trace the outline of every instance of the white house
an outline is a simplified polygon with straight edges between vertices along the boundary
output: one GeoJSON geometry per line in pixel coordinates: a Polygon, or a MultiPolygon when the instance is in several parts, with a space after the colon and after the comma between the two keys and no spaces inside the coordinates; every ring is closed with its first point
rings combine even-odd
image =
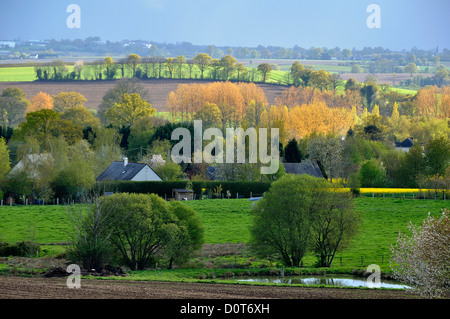
{"type": "Polygon", "coordinates": [[[51,154],[47,153],[41,154],[28,154],[23,156],[12,169],[8,172],[7,176],[13,175],[22,171],[26,171],[29,177],[34,178],[39,178],[40,174],[41,167],[45,165],[50,165],[54,162],[51,154]]]}
{"type": "Polygon", "coordinates": [[[107,169],[96,178],[97,181],[163,181],[153,170],[148,164],[142,163],[136,163],[128,162],[128,158],[124,158],[124,161],[116,161],[111,164],[107,169]]]}

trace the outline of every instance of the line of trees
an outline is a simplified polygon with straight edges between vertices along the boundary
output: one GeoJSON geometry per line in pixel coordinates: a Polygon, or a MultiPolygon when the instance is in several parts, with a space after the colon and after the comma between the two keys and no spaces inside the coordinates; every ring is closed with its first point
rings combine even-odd
{"type": "MultiPolygon", "coordinates": [[[[266,62],[261,63],[255,67],[247,67],[228,54],[219,59],[212,58],[208,53],[200,53],[191,59],[187,59],[183,56],[171,57],[141,57],[136,54],[131,54],[116,61],[109,56],[99,61],[88,63],[81,61],[75,62],[73,68],[69,69],[61,59],[35,66],[36,79],[41,80],[51,80],[55,81],[66,80],[109,80],[127,77],[135,77],[141,79],[153,79],[162,78],[228,80],[251,82],[267,82],[275,66],[266,62]]],[[[277,81],[280,83],[291,84],[295,86],[311,86],[323,89],[335,89],[342,84],[338,74],[331,74],[323,70],[315,71],[310,67],[305,67],[296,60],[292,65],[289,72],[285,73],[284,79],[277,81]]],[[[440,87],[448,84],[450,80],[447,68],[441,65],[436,71],[434,76],[425,79],[421,74],[402,83],[409,86],[415,84],[420,86],[433,85],[440,87]]],[[[412,75],[418,71],[416,64],[410,63],[400,70],[382,70],[383,72],[396,73],[408,72],[412,75]]],[[[363,72],[358,65],[353,65],[351,73],[358,73],[363,72]]],[[[372,70],[368,70],[372,73],[377,73],[372,70]]]]}
{"type": "Polygon", "coordinates": [[[67,67],[62,60],[57,60],[35,66],[36,79],[41,80],[108,80],[127,77],[135,77],[141,79],[170,78],[226,80],[246,81],[249,82],[266,81],[273,68],[269,65],[263,64],[261,68],[247,68],[230,55],[226,55],[220,59],[214,59],[206,53],[201,53],[191,59],[187,59],[183,56],[178,56],[174,58],[156,57],[141,57],[136,54],[131,54],[125,58],[120,59],[116,61],[111,57],[107,57],[102,60],[90,63],[76,62],[72,70],[67,67]]]}

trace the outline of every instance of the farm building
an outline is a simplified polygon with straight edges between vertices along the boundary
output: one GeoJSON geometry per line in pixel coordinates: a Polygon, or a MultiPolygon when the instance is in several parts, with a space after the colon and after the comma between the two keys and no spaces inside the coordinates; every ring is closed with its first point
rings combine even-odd
{"type": "Polygon", "coordinates": [[[109,167],[96,178],[97,181],[163,181],[153,170],[148,164],[142,163],[138,163],[128,162],[128,158],[124,158],[124,161],[116,161],[112,163],[109,167]]]}
{"type": "Polygon", "coordinates": [[[324,178],[324,177],[316,161],[308,161],[310,162],[292,163],[283,163],[284,168],[287,174],[306,174],[315,177],[324,178]]]}
{"type": "Polygon", "coordinates": [[[172,198],[175,200],[193,200],[194,198],[194,191],[186,189],[173,189],[172,192],[172,198]]]}

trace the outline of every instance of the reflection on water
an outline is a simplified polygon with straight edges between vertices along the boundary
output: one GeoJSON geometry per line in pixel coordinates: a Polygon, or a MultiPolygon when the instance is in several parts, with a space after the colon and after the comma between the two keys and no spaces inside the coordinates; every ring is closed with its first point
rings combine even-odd
{"type": "MultiPolygon", "coordinates": [[[[286,276],[282,278],[280,277],[268,277],[258,276],[239,279],[238,281],[263,282],[273,283],[288,284],[322,285],[334,286],[353,287],[367,287],[367,279],[355,276],[337,275],[330,276],[305,277],[297,276],[286,276]]],[[[391,280],[381,280],[380,284],[380,288],[408,289],[409,287],[398,282],[391,280]]]]}

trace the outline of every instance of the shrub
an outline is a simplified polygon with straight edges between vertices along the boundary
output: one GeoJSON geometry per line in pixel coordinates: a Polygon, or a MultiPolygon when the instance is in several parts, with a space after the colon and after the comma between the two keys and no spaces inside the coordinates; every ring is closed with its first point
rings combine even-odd
{"type": "Polygon", "coordinates": [[[40,251],[40,247],[38,244],[28,241],[23,241],[15,244],[1,243],[0,244],[0,256],[5,257],[11,256],[26,257],[34,257],[38,255],[40,251]]]}
{"type": "Polygon", "coordinates": [[[37,244],[33,242],[29,241],[24,241],[17,243],[17,247],[18,246],[21,253],[21,255],[19,256],[28,257],[38,256],[38,255],[40,251],[40,246],[37,244]]]}
{"type": "Polygon", "coordinates": [[[372,159],[365,162],[361,167],[359,172],[361,181],[361,187],[384,187],[384,172],[382,168],[378,163],[376,159],[372,159]]]}
{"type": "Polygon", "coordinates": [[[155,194],[138,194],[120,193],[107,197],[103,197],[100,206],[106,211],[111,213],[110,217],[114,224],[114,230],[111,234],[111,242],[121,256],[125,264],[131,269],[142,270],[156,263],[158,257],[169,257],[169,266],[175,261],[184,261],[188,259],[193,251],[197,249],[203,240],[203,231],[200,223],[192,209],[185,207],[180,203],[175,203],[171,205],[155,194]]]}
{"type": "Polygon", "coordinates": [[[166,227],[165,238],[166,244],[164,248],[164,254],[167,258],[169,263],[168,268],[171,269],[174,263],[179,265],[184,263],[197,251],[201,249],[204,239],[204,230],[200,220],[193,209],[178,201],[172,201],[170,207],[176,219],[174,223],[166,227]]]}

